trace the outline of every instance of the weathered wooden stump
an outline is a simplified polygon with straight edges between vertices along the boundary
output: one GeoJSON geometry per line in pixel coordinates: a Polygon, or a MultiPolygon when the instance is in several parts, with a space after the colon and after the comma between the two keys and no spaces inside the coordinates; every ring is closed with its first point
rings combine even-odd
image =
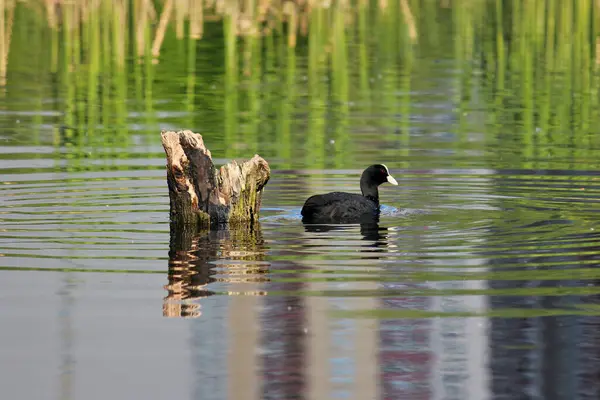
{"type": "Polygon", "coordinates": [[[211,153],[205,146],[201,135],[190,131],[162,131],[161,136],[167,159],[167,177],[170,200],[170,221],[184,230],[204,229],[227,224],[252,224],[258,221],[263,189],[270,177],[270,169],[268,163],[258,155],[240,164],[233,161],[217,170],[212,161],[211,153]]]}

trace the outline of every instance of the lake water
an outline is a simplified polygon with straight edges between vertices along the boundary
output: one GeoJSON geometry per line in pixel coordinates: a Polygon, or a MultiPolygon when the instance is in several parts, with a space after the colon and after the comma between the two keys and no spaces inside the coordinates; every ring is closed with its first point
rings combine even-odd
{"type": "Polygon", "coordinates": [[[56,74],[48,66],[47,43],[42,30],[15,30],[7,80],[0,97],[0,394],[8,399],[595,399],[600,395],[598,379],[600,351],[600,226],[597,222],[600,198],[595,73],[582,76],[578,69],[534,73],[518,58],[505,73],[482,66],[489,38],[475,36],[471,58],[453,49],[464,39],[442,20],[440,29],[420,42],[406,63],[406,54],[388,54],[381,42],[349,43],[345,79],[325,65],[314,67],[309,44],[300,41],[296,51],[272,41],[247,74],[241,50],[239,70],[225,67],[225,52],[219,22],[207,23],[206,37],[198,42],[197,61],[191,73],[176,56],[187,49],[169,32],[158,64],[141,64],[129,59],[124,77],[111,70],[90,90],[85,59],[70,77],[60,60],[56,74]],[[270,162],[273,175],[265,190],[259,229],[216,231],[181,240],[169,232],[169,202],[160,129],[191,129],[202,134],[217,163],[258,153],[270,162]],[[371,163],[385,163],[400,185],[380,187],[383,211],[379,226],[304,227],[299,208],[309,195],[331,191],[358,192],[360,172],[371,163]]]}

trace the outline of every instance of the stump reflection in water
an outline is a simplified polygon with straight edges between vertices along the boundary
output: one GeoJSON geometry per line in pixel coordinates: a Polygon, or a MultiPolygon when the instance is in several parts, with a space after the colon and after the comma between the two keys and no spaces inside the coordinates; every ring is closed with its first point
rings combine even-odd
{"type": "MultiPolygon", "coordinates": [[[[263,274],[268,273],[268,265],[265,261],[265,247],[260,225],[256,223],[244,227],[196,232],[191,226],[176,230],[175,225],[171,225],[168,273],[168,284],[164,287],[168,292],[163,305],[163,316],[171,317],[198,318],[201,314],[201,306],[196,300],[218,293],[206,289],[207,285],[212,282],[243,283],[254,284],[270,280],[263,274]],[[218,266],[213,261],[221,260],[222,269],[217,271],[218,266]]],[[[252,290],[250,291],[228,291],[217,294],[239,295],[265,295],[266,291],[252,290]]]]}

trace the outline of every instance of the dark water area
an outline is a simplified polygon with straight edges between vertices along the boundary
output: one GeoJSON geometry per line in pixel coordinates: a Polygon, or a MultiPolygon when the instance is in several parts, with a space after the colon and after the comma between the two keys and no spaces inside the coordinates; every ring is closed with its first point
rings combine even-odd
{"type": "MultiPolygon", "coordinates": [[[[66,44],[59,40],[57,68],[53,71],[51,37],[39,21],[13,31],[6,83],[0,90],[0,393],[6,399],[591,399],[600,398],[600,227],[597,222],[600,199],[598,83],[594,45],[578,30],[570,43],[557,42],[549,55],[526,29],[529,19],[513,30],[498,25],[497,15],[441,9],[432,17],[424,12],[416,18],[423,29],[418,44],[408,44],[396,21],[370,15],[374,33],[364,35],[360,23],[325,52],[318,37],[300,38],[294,50],[282,38],[243,39],[233,50],[221,22],[206,22],[204,38],[191,45],[168,30],[158,64],[129,57],[122,68],[100,53],[98,74],[86,51],[80,60],[65,64],[66,44]],[[187,234],[169,231],[169,201],[160,129],[189,129],[201,133],[217,164],[258,153],[271,163],[272,177],[265,189],[259,227],[187,234]],[[360,172],[372,163],[385,163],[400,185],[381,185],[382,216],[377,225],[303,226],[300,208],[309,195],[333,191],[359,192],[360,172]]],[[[23,25],[32,17],[20,4],[16,14],[23,25]]],[[[504,9],[504,24],[516,15],[504,9]]]]}

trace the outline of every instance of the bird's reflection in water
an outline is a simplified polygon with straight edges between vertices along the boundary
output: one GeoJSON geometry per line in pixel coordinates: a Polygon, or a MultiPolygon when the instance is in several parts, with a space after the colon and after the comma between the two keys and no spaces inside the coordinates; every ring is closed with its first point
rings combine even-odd
{"type": "MultiPolygon", "coordinates": [[[[371,255],[371,253],[387,253],[393,245],[390,245],[390,232],[388,227],[380,226],[378,222],[373,222],[369,223],[360,223],[360,232],[362,239],[366,242],[364,246],[361,246],[361,251],[364,253],[359,257],[363,259],[368,259],[372,258],[376,259],[380,257],[371,255]]],[[[356,229],[356,225],[332,225],[304,224],[305,231],[311,233],[338,232],[342,233],[356,229]]]]}
{"type": "MultiPolygon", "coordinates": [[[[387,238],[388,228],[380,226],[378,222],[373,222],[369,223],[360,223],[360,232],[364,240],[371,240],[375,241],[384,240],[387,238]]],[[[304,227],[306,232],[312,232],[316,233],[321,232],[325,232],[346,231],[357,226],[358,225],[337,225],[305,224],[304,227]]]]}
{"type": "MultiPolygon", "coordinates": [[[[260,224],[234,229],[224,229],[209,231],[195,232],[189,229],[177,229],[171,226],[168,272],[168,283],[165,287],[168,293],[164,300],[163,309],[163,315],[169,317],[176,317],[195,318],[201,315],[200,304],[194,301],[215,294],[215,292],[207,289],[208,284],[216,281],[227,282],[258,282],[268,280],[264,275],[268,269],[268,265],[264,263],[265,249],[260,224]],[[223,260],[222,264],[225,268],[217,272],[214,261],[223,260]]],[[[243,292],[249,295],[260,295],[260,292],[243,292]]],[[[228,294],[240,294],[235,291],[228,294]]]]}

